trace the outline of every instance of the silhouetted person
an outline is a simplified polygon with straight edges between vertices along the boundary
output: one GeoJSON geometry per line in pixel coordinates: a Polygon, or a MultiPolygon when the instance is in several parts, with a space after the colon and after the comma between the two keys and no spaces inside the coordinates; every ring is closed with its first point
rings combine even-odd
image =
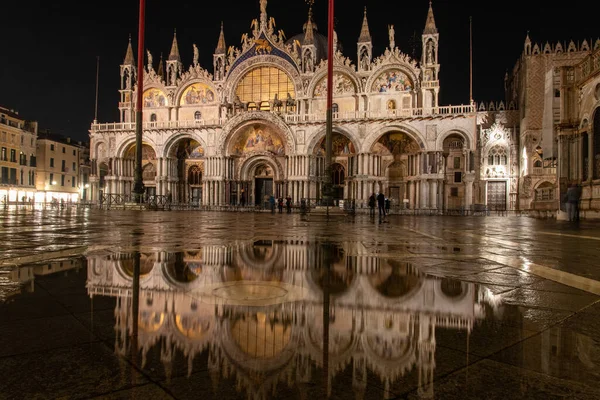
{"type": "Polygon", "coordinates": [[[377,201],[379,214],[379,218],[381,219],[386,216],[385,205],[385,198],[384,194],[380,192],[377,196],[377,201]]]}
{"type": "Polygon", "coordinates": [[[375,208],[376,198],[374,193],[372,193],[368,201],[368,205],[370,209],[370,216],[374,216],[375,214],[374,209],[375,211],[375,208]]]}

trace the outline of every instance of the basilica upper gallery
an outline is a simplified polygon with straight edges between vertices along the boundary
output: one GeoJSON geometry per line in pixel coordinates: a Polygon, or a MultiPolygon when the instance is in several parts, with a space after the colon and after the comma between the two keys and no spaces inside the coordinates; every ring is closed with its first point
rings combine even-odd
{"type": "MultiPolygon", "coordinates": [[[[213,58],[213,74],[198,63],[199,51],[194,44],[192,65],[184,67],[175,35],[168,58],[156,68],[149,50],[143,77],[138,77],[130,41],[121,69],[120,123],[92,123],[90,138],[92,199],[100,202],[105,195],[130,196],[134,184],[136,81],[143,79],[143,115],[142,174],[146,194],[169,196],[174,202],[201,205],[263,205],[270,195],[278,197],[291,196],[295,205],[305,198],[311,203],[321,198],[325,172],[325,138],[327,75],[327,38],[319,33],[310,9],[301,33],[288,38],[267,13],[266,0],[261,1],[259,19],[251,20],[251,31],[242,35],[240,48],[226,45],[222,26],[213,58]]],[[[335,32],[333,40],[333,125],[331,178],[336,199],[355,199],[357,207],[366,206],[370,194],[383,192],[396,207],[434,210],[469,209],[479,203],[491,209],[556,209],[556,163],[549,162],[535,170],[537,147],[520,148],[523,119],[519,112],[517,95],[499,103],[439,106],[438,97],[440,89],[438,53],[439,36],[431,3],[424,12],[425,24],[422,36],[422,59],[415,60],[396,47],[394,25],[388,25],[389,43],[382,55],[374,56],[366,9],[357,42],[356,64],[343,54],[335,32]]]]}

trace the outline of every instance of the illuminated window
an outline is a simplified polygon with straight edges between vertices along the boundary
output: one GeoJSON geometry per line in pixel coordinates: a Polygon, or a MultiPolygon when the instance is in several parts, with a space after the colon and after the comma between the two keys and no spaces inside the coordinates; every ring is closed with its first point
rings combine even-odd
{"type": "Polygon", "coordinates": [[[286,73],[274,67],[258,67],[247,73],[240,81],[236,89],[236,94],[243,103],[253,102],[261,105],[260,107],[262,110],[262,102],[272,101],[277,93],[278,99],[284,101],[289,93],[291,97],[295,97],[294,85],[286,73]]]}
{"type": "Polygon", "coordinates": [[[507,165],[507,152],[505,147],[500,145],[496,145],[489,150],[488,157],[488,165],[507,165]]]}
{"type": "Polygon", "coordinates": [[[194,119],[197,120],[201,120],[201,113],[200,111],[196,111],[194,114],[194,119]]]}
{"type": "Polygon", "coordinates": [[[332,106],[332,113],[338,113],[339,111],[339,107],[337,103],[333,103],[332,106]]]}

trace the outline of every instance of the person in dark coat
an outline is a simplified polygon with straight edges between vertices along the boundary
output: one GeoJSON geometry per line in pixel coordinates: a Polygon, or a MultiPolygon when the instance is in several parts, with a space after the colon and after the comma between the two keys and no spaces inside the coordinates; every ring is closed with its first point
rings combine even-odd
{"type": "Polygon", "coordinates": [[[374,193],[372,193],[368,201],[368,205],[370,209],[370,216],[374,216],[375,214],[374,209],[375,211],[375,208],[376,198],[374,193]]]}
{"type": "Polygon", "coordinates": [[[381,219],[385,217],[386,216],[385,205],[385,197],[383,193],[381,191],[377,196],[378,209],[379,213],[379,218],[381,219]]]}

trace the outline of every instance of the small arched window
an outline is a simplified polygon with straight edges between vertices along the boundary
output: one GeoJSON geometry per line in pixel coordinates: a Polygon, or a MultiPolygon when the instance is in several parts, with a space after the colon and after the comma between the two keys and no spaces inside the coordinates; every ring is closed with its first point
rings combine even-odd
{"type": "Polygon", "coordinates": [[[345,177],[345,170],[344,168],[341,164],[337,163],[333,164],[331,168],[332,172],[332,181],[333,185],[344,185],[345,177]]]}
{"type": "Polygon", "coordinates": [[[508,165],[507,155],[507,151],[505,147],[500,145],[495,145],[489,150],[488,157],[488,165],[508,165]]]}
{"type": "Polygon", "coordinates": [[[396,104],[395,100],[389,100],[387,103],[387,109],[390,110],[396,110],[396,104]]]}
{"type": "Polygon", "coordinates": [[[332,113],[338,113],[339,111],[339,107],[337,103],[333,103],[332,106],[332,113]]]}
{"type": "Polygon", "coordinates": [[[200,111],[196,111],[194,114],[194,119],[197,120],[201,120],[201,118],[202,116],[200,111]]]}
{"type": "Polygon", "coordinates": [[[541,168],[542,166],[542,161],[538,159],[534,161],[534,165],[532,165],[536,168],[541,168]]]}
{"type": "Polygon", "coordinates": [[[157,115],[154,113],[150,115],[150,121],[152,122],[156,122],[157,120],[157,115]]]}
{"type": "Polygon", "coordinates": [[[201,185],[202,183],[202,173],[199,167],[195,165],[189,169],[188,174],[188,184],[191,185],[201,185]]]}

